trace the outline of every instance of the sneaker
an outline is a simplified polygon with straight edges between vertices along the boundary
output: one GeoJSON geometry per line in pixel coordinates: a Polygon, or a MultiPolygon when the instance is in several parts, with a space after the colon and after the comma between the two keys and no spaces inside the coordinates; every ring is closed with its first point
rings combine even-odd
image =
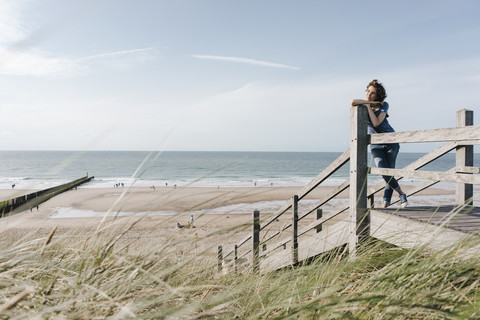
{"type": "Polygon", "coordinates": [[[390,206],[390,201],[384,201],[383,204],[383,208],[386,208],[390,206]]]}
{"type": "Polygon", "coordinates": [[[408,203],[407,196],[405,193],[400,195],[401,208],[403,208],[407,207],[408,203]]]}

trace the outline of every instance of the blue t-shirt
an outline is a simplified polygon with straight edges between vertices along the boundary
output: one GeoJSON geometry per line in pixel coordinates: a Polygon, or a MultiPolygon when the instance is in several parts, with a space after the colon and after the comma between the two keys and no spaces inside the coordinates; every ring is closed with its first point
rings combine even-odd
{"type": "Polygon", "coordinates": [[[387,119],[389,117],[388,113],[389,105],[386,101],[383,106],[381,106],[378,110],[374,112],[377,117],[379,116],[381,112],[385,112],[386,113],[386,117],[385,118],[379,126],[375,127],[373,125],[370,119],[370,117],[368,117],[368,134],[382,133],[395,132],[391,125],[389,123],[387,119]]]}

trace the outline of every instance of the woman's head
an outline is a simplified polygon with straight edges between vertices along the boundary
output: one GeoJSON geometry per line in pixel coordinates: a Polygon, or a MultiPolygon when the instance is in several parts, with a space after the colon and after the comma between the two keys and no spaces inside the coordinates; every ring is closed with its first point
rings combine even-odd
{"type": "Polygon", "coordinates": [[[370,82],[367,87],[367,100],[383,102],[387,96],[385,89],[382,84],[378,82],[379,81],[375,79],[370,82]]]}

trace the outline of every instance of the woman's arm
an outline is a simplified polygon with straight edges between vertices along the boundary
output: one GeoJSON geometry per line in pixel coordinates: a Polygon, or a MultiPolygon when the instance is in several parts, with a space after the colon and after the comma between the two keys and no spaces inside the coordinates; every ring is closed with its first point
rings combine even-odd
{"type": "Polygon", "coordinates": [[[380,125],[386,117],[386,113],[385,112],[381,112],[378,117],[374,114],[373,106],[378,105],[382,105],[383,107],[384,102],[374,101],[365,100],[359,99],[353,99],[351,103],[352,106],[362,105],[363,104],[368,105],[367,108],[369,115],[371,121],[373,126],[376,127],[380,125]]]}
{"type": "Polygon", "coordinates": [[[386,113],[381,111],[377,118],[372,107],[368,106],[367,108],[369,116],[373,126],[376,127],[380,125],[384,120],[386,116],[386,113]]]}
{"type": "Polygon", "coordinates": [[[360,104],[376,105],[378,104],[383,105],[383,102],[376,101],[372,101],[359,99],[354,99],[351,101],[351,105],[353,106],[362,105],[360,104]]]}

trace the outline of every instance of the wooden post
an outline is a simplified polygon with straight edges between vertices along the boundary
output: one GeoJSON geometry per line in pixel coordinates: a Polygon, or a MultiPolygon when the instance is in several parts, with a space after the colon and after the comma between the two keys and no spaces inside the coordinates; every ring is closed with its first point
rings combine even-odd
{"type": "Polygon", "coordinates": [[[368,205],[370,209],[374,208],[375,204],[374,194],[371,194],[368,198],[368,205]]]}
{"type": "Polygon", "coordinates": [[[221,245],[219,245],[218,248],[218,263],[217,268],[218,266],[218,272],[221,272],[223,268],[222,264],[223,262],[223,252],[222,252],[223,250],[221,245]]]}
{"type": "Polygon", "coordinates": [[[350,229],[349,252],[355,256],[356,251],[356,247],[359,241],[363,237],[370,234],[369,217],[369,211],[367,211],[367,151],[368,143],[367,126],[368,114],[365,105],[351,107],[350,164],[350,229]]]}
{"type": "MultiPolygon", "coordinates": [[[[316,219],[318,220],[322,218],[323,216],[323,210],[321,209],[317,209],[316,215],[316,219]]],[[[322,224],[320,224],[320,225],[316,227],[316,232],[318,233],[322,231],[322,224]]]]}
{"type": "MultiPolygon", "coordinates": [[[[455,205],[473,205],[473,184],[456,183],[456,198],[455,205]]],[[[469,146],[456,147],[456,167],[473,166],[473,161],[474,157],[473,152],[473,146],[469,144],[469,146]]],[[[457,127],[473,126],[473,111],[464,109],[457,111],[456,116],[456,123],[457,127]]]]}
{"type": "Polygon", "coordinates": [[[258,272],[259,270],[259,255],[260,233],[260,212],[256,209],[253,213],[253,245],[252,252],[253,256],[252,261],[252,265],[254,272],[258,272]]]}
{"type": "Polygon", "coordinates": [[[239,245],[235,244],[234,251],[234,263],[235,273],[237,273],[237,269],[238,257],[238,246],[239,245]]]}
{"type": "Polygon", "coordinates": [[[294,195],[292,201],[293,201],[292,206],[292,227],[293,231],[292,236],[292,264],[295,265],[298,263],[298,195],[294,195]]]}

